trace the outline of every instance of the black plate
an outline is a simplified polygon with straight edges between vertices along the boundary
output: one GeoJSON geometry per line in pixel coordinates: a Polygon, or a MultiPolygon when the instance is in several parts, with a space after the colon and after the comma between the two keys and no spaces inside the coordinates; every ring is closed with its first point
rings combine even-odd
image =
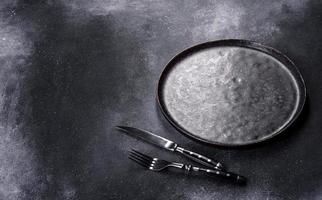
{"type": "Polygon", "coordinates": [[[166,66],[160,77],[157,92],[157,101],[166,119],[178,130],[185,135],[204,143],[223,146],[239,146],[253,144],[267,140],[283,132],[299,115],[304,105],[306,94],[305,85],[301,74],[290,59],[275,49],[251,41],[241,40],[221,40],[200,44],[187,49],[175,56],[166,66]]]}

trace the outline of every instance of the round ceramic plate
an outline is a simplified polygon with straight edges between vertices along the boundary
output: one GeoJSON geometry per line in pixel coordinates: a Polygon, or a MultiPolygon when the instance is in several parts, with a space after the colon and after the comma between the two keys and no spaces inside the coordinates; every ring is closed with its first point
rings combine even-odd
{"type": "Polygon", "coordinates": [[[242,40],[222,40],[200,44],[190,48],[180,53],[171,60],[166,66],[160,77],[158,88],[157,100],[163,113],[169,122],[182,133],[200,141],[210,144],[228,146],[237,146],[257,143],[276,136],[288,127],[299,115],[304,105],[306,93],[304,82],[301,75],[293,63],[284,55],[273,49],[254,42],[242,40]]]}

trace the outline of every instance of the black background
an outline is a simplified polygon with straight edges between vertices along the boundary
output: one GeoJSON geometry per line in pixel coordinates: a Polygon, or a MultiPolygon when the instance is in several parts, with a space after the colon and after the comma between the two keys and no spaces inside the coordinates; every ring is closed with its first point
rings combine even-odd
{"type": "Polygon", "coordinates": [[[315,1],[233,1],[108,1],[98,0],[92,1],[1,1],[0,46],[1,115],[0,172],[0,199],[7,199],[235,199],[322,199],[322,140],[321,131],[322,67],[322,3],[315,1]],[[246,148],[220,148],[202,145],[183,136],[167,123],[158,109],[155,99],[157,80],[164,66],[173,56],[188,47],[203,42],[229,38],[253,40],[274,47],[289,56],[299,68],[306,82],[308,95],[305,109],[296,124],[284,134],[269,142],[246,148]],[[215,180],[189,176],[179,173],[155,173],[145,170],[127,159],[128,150],[132,148],[170,160],[191,163],[186,159],[128,137],[114,130],[114,125],[128,125],[148,130],[176,141],[184,147],[220,160],[231,170],[245,175],[249,180],[248,186],[241,187],[215,180]]]}

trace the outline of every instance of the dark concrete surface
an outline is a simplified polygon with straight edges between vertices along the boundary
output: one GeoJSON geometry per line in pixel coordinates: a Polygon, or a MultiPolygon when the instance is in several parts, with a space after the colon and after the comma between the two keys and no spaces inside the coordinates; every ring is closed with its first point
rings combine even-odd
{"type": "Polygon", "coordinates": [[[65,200],[80,199],[88,200],[107,199],[322,199],[322,194],[322,77],[322,18],[322,4],[319,0],[269,1],[264,0],[246,1],[229,0],[215,1],[143,1],[107,0],[30,1],[1,0],[0,5],[0,157],[0,200],[31,199],[61,199],[65,200]],[[288,132],[272,141],[260,145],[239,149],[220,148],[205,146],[189,139],[178,133],[164,120],[155,103],[155,91],[158,78],[165,64],[178,52],[197,43],[225,38],[236,38],[253,40],[276,48],[288,55],[296,64],[302,73],[307,85],[308,99],[305,110],[300,119],[288,132]],[[240,187],[215,180],[187,176],[179,173],[155,173],[144,170],[127,159],[127,151],[132,148],[175,161],[191,163],[183,158],[120,134],[112,128],[116,125],[129,125],[149,130],[179,142],[182,146],[220,160],[231,170],[242,174],[249,178],[248,186],[240,187]]]}

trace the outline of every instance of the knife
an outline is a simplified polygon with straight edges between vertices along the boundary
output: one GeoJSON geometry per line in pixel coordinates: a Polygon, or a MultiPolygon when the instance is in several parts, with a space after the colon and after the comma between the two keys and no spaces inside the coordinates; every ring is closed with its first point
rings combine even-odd
{"type": "Polygon", "coordinates": [[[178,144],[172,141],[144,130],[132,127],[122,126],[116,126],[117,129],[123,132],[124,132],[130,136],[143,140],[150,143],[173,152],[176,152],[180,153],[190,159],[206,166],[214,168],[218,170],[222,170],[224,169],[223,165],[219,162],[211,159],[207,157],[192,151],[190,151],[178,146],[178,144]]]}

